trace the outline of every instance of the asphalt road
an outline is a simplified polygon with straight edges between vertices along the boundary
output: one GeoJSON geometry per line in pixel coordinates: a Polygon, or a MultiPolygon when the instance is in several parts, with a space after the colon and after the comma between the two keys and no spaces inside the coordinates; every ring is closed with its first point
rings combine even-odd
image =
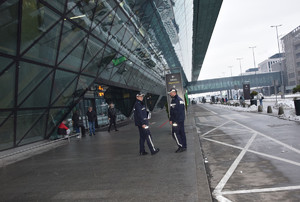
{"type": "Polygon", "coordinates": [[[292,121],[282,120],[276,117],[250,112],[238,112],[220,108],[214,105],[208,104],[200,104],[196,106],[196,113],[195,120],[206,164],[206,169],[209,176],[210,187],[214,198],[218,201],[296,201],[300,201],[300,124],[292,121]]]}

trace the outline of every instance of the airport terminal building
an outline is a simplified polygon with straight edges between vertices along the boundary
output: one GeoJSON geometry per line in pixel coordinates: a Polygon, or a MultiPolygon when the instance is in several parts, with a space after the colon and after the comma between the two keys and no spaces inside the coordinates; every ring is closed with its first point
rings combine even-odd
{"type": "Polygon", "coordinates": [[[97,124],[101,126],[107,124],[107,103],[115,103],[118,113],[118,120],[122,120],[131,115],[136,93],[141,91],[147,94],[147,107],[152,110],[156,107],[164,107],[166,100],[165,74],[181,72],[184,87],[189,80],[197,80],[217,17],[222,3],[221,0],[190,1],[170,0],[62,0],[58,1],[38,0],[0,0],[0,6],[0,110],[0,151],[49,138],[55,134],[57,126],[61,121],[70,117],[73,111],[77,108],[84,116],[89,106],[93,106],[98,116],[97,124]]]}

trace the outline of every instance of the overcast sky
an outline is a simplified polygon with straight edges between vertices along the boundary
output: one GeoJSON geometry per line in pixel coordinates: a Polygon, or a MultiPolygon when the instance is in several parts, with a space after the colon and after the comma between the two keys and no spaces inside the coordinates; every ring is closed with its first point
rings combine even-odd
{"type": "Polygon", "coordinates": [[[272,25],[278,25],[282,24],[282,26],[278,28],[278,34],[280,38],[287,34],[300,25],[300,0],[223,0],[223,2],[215,28],[212,36],[198,80],[201,80],[214,78],[227,77],[231,74],[229,66],[232,66],[232,73],[234,77],[240,74],[240,66],[237,58],[243,58],[241,61],[243,73],[247,69],[254,67],[254,64],[252,50],[248,47],[257,46],[254,50],[256,65],[278,52],[275,28],[269,27],[272,25]]]}

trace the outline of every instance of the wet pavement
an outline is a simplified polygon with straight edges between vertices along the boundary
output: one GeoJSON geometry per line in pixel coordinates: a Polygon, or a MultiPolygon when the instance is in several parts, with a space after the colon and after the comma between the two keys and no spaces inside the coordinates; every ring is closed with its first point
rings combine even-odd
{"type": "Polygon", "coordinates": [[[125,126],[119,128],[118,132],[113,131],[109,133],[105,131],[97,132],[96,136],[86,137],[80,140],[75,138],[55,146],[48,151],[37,155],[33,155],[15,163],[0,167],[1,201],[189,201],[209,202],[214,201],[290,201],[300,201],[300,146],[299,135],[300,127],[299,123],[279,119],[275,117],[262,114],[245,112],[237,112],[219,108],[211,104],[190,105],[185,126],[188,145],[188,151],[181,153],[174,153],[177,148],[172,137],[166,114],[164,110],[154,113],[150,122],[150,126],[155,146],[160,148],[160,152],[156,155],[139,156],[138,136],[138,130],[132,122],[125,126]]]}
{"type": "MultiPolygon", "coordinates": [[[[140,201],[212,201],[198,136],[195,125],[193,111],[191,111],[186,121],[186,130],[188,147],[187,151],[180,153],[175,153],[177,146],[171,136],[171,129],[167,121],[167,113],[163,110],[152,115],[150,127],[155,146],[160,148],[160,152],[155,155],[139,156],[139,139],[138,130],[132,122],[125,126],[119,128],[118,132],[113,131],[109,133],[105,131],[97,132],[95,136],[90,136],[80,139],[72,138],[69,144],[65,139],[66,143],[41,154],[35,155],[20,161],[0,168],[0,177],[1,193],[0,201],[140,201]]],[[[145,143],[147,152],[149,151],[145,143]]]]}
{"type": "Polygon", "coordinates": [[[242,112],[237,112],[219,108],[213,105],[207,104],[201,104],[194,107],[197,129],[201,142],[204,157],[206,161],[206,167],[209,178],[210,185],[214,198],[222,201],[300,201],[300,143],[299,138],[300,124],[292,121],[283,120],[270,116],[256,113],[242,112]]]}

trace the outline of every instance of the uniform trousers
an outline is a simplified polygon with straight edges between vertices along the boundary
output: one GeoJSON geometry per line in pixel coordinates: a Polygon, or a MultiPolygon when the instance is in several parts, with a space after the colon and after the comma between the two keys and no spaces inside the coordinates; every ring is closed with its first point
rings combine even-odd
{"type": "Polygon", "coordinates": [[[147,142],[147,144],[151,153],[152,153],[156,150],[153,143],[150,131],[149,129],[144,129],[143,127],[139,126],[138,126],[140,137],[139,143],[140,147],[140,153],[145,152],[145,149],[144,144],[146,140],[147,142]]]}
{"type": "Polygon", "coordinates": [[[172,126],[172,135],[175,140],[177,145],[179,146],[177,147],[187,148],[186,140],[186,136],[184,128],[184,122],[181,122],[177,123],[177,126],[172,126]]]}

